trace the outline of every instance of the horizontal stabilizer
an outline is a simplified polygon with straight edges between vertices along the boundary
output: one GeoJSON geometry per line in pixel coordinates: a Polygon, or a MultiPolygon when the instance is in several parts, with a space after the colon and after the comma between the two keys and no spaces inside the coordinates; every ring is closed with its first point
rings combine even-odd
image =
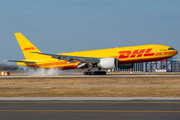
{"type": "Polygon", "coordinates": [[[17,62],[30,63],[37,63],[35,62],[27,61],[15,60],[4,60],[7,62],[17,62]]]}

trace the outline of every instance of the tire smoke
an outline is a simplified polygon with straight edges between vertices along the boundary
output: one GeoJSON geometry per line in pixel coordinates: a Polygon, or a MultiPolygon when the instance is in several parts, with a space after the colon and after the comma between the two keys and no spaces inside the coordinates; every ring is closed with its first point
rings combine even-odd
{"type": "Polygon", "coordinates": [[[33,76],[53,76],[68,75],[77,75],[77,74],[81,75],[83,72],[83,70],[79,69],[64,70],[57,69],[53,68],[48,69],[40,68],[33,68],[20,66],[19,69],[19,70],[24,71],[22,72],[26,75],[33,76]]]}
{"type": "Polygon", "coordinates": [[[59,73],[63,71],[56,69],[53,68],[47,69],[39,68],[41,69],[35,69],[37,70],[31,69],[28,71],[28,75],[33,76],[57,76],[61,74],[59,73]]]}

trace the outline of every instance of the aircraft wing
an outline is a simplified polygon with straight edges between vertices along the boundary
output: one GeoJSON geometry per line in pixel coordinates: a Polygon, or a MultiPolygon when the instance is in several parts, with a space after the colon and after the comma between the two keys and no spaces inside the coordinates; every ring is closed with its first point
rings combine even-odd
{"type": "Polygon", "coordinates": [[[35,62],[27,61],[15,60],[4,60],[7,62],[17,62],[30,63],[37,63],[35,62]]]}
{"type": "Polygon", "coordinates": [[[99,60],[100,58],[87,57],[75,56],[62,55],[52,54],[43,53],[33,52],[34,53],[45,55],[52,56],[52,58],[55,58],[60,60],[64,60],[70,62],[74,62],[78,61],[86,63],[95,63],[99,62],[99,60]]]}

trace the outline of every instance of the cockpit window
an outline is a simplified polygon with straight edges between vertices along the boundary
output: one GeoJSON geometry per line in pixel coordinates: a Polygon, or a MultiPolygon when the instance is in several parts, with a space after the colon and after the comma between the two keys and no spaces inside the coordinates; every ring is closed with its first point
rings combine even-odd
{"type": "Polygon", "coordinates": [[[168,48],[168,50],[176,50],[173,48],[168,48]]]}

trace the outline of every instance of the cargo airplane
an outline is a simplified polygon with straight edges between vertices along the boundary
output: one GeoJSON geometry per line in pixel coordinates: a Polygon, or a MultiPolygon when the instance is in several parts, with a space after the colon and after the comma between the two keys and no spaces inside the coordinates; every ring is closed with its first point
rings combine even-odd
{"type": "Polygon", "coordinates": [[[94,50],[84,51],[75,52],[63,53],[53,54],[43,53],[36,47],[27,39],[20,33],[15,33],[15,36],[17,40],[24,55],[25,59],[23,60],[7,60],[5,61],[12,62],[17,62],[17,65],[32,67],[50,69],[48,68],[63,69],[80,69],[87,68],[87,71],[84,72],[84,75],[105,75],[106,73],[107,72],[101,70],[108,69],[113,69],[117,67],[121,69],[127,69],[132,68],[134,63],[144,62],[157,61],[162,60],[173,57],[174,56],[179,52],[173,48],[169,46],[153,44],[149,45],[132,46],[126,47],[120,47],[105,49],[94,50]],[[92,67],[97,68],[97,71],[91,71],[92,67]]]}

